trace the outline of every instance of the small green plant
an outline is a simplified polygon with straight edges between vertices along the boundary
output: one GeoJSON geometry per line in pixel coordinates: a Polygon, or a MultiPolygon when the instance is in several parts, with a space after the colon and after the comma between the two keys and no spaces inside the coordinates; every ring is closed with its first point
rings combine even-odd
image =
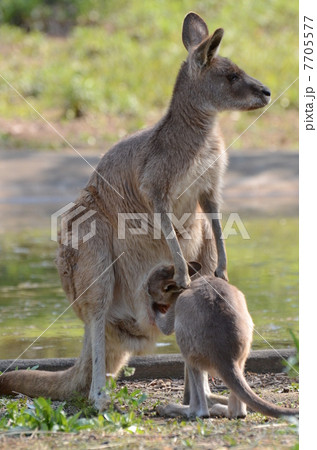
{"type": "Polygon", "coordinates": [[[283,362],[285,366],[285,370],[290,377],[295,378],[299,375],[299,339],[291,329],[288,330],[291,336],[295,346],[296,354],[294,355],[289,357],[287,361],[288,362],[284,361],[283,362]]]}
{"type": "Polygon", "coordinates": [[[124,410],[128,409],[134,411],[143,412],[140,410],[140,406],[147,398],[146,394],[142,393],[140,389],[137,389],[130,393],[129,393],[126,385],[119,390],[117,390],[117,386],[116,382],[112,377],[107,381],[105,389],[110,396],[111,402],[110,409],[115,409],[118,403],[124,410]]]}
{"type": "Polygon", "coordinates": [[[299,383],[295,382],[292,382],[290,386],[289,385],[289,390],[292,392],[298,392],[299,390],[299,383]]]}
{"type": "Polygon", "coordinates": [[[125,377],[129,377],[133,375],[134,375],[135,371],[135,368],[134,367],[124,366],[123,369],[123,373],[125,377]]]}
{"type": "Polygon", "coordinates": [[[36,366],[28,367],[27,368],[26,370],[37,370],[39,367],[39,365],[34,365],[36,366]]]}
{"type": "Polygon", "coordinates": [[[201,419],[197,417],[197,429],[198,433],[202,436],[207,437],[211,434],[211,430],[208,430],[207,428],[207,424],[201,419]]]}
{"type": "Polygon", "coordinates": [[[89,401],[79,396],[74,397],[69,404],[81,409],[76,414],[68,416],[64,409],[66,402],[61,403],[56,409],[50,399],[38,398],[31,401],[25,398],[17,400],[2,399],[0,402],[0,409],[5,411],[0,420],[0,430],[20,431],[36,430],[58,432],[77,432],[84,429],[89,430],[103,429],[109,432],[114,432],[122,429],[130,433],[144,433],[144,425],[151,426],[151,420],[144,421],[143,414],[143,409],[139,407],[147,397],[139,389],[129,393],[126,386],[118,390],[115,380],[110,379],[105,388],[108,392],[110,396],[111,402],[107,412],[96,416],[97,412],[89,401]]]}
{"type": "Polygon", "coordinates": [[[237,443],[236,438],[235,440],[232,436],[228,435],[225,435],[224,438],[224,440],[228,443],[230,447],[233,446],[237,445],[237,443]]]}
{"type": "Polygon", "coordinates": [[[68,418],[63,408],[65,404],[63,402],[56,410],[52,406],[51,401],[41,397],[33,400],[31,404],[25,399],[17,401],[8,401],[5,405],[6,411],[0,421],[0,429],[13,431],[36,430],[74,432],[83,429],[91,428],[92,423],[84,419],[79,419],[80,412],[68,418]]]}
{"type": "Polygon", "coordinates": [[[194,446],[193,441],[190,439],[185,439],[182,441],[182,445],[186,446],[184,447],[193,448],[194,446]]]}
{"type": "Polygon", "coordinates": [[[80,411],[81,415],[81,417],[89,418],[94,417],[98,414],[98,412],[90,400],[77,393],[75,393],[71,399],[67,404],[67,406],[70,406],[75,408],[80,411]]]}

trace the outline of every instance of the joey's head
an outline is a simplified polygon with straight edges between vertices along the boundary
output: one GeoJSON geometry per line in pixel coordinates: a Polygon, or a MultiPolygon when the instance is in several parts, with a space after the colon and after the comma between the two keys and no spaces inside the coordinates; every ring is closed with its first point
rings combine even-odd
{"type": "Polygon", "coordinates": [[[225,31],[220,27],[210,36],[207,26],[203,19],[192,11],[184,18],[182,37],[184,45],[188,51],[188,57],[181,69],[175,88],[175,96],[179,90],[182,96],[186,95],[189,103],[198,111],[209,113],[227,110],[251,110],[263,107],[270,102],[270,90],[259,81],[248,75],[235,64],[228,59],[217,55],[225,31]]]}
{"type": "MultiPolygon", "coordinates": [[[[164,314],[172,303],[176,301],[183,289],[178,287],[173,279],[174,273],[174,265],[165,265],[154,268],[150,274],[147,281],[147,291],[150,297],[151,305],[154,311],[158,311],[164,314]]],[[[190,277],[192,277],[201,270],[201,265],[197,262],[191,262],[187,264],[190,277]]]]}

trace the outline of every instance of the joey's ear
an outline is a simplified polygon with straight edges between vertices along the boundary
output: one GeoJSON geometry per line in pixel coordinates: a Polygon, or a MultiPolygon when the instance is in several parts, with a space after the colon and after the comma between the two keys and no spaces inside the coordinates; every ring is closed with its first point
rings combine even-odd
{"type": "Polygon", "coordinates": [[[194,58],[197,64],[201,67],[205,65],[210,63],[212,59],[216,56],[222,39],[224,34],[224,29],[220,28],[215,31],[213,35],[204,40],[194,51],[194,58]]]}
{"type": "Polygon", "coordinates": [[[183,289],[178,286],[175,282],[175,281],[171,279],[171,280],[166,281],[161,289],[165,292],[175,293],[179,292],[180,293],[183,289]]]}
{"type": "Polygon", "coordinates": [[[201,17],[195,13],[191,12],[186,15],[183,23],[182,36],[183,43],[185,47],[188,51],[192,48],[200,44],[209,34],[207,25],[201,17]]]}
{"type": "Polygon", "coordinates": [[[202,267],[200,263],[195,261],[192,261],[187,264],[188,266],[188,270],[190,278],[191,277],[195,275],[197,273],[199,273],[202,267]]]}

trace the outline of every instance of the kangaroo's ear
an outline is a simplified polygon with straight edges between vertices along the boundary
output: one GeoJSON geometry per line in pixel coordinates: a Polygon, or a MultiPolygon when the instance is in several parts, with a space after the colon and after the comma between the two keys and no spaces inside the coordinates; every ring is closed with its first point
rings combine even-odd
{"type": "Polygon", "coordinates": [[[216,56],[219,49],[220,44],[224,34],[224,29],[220,28],[215,31],[213,35],[204,40],[194,51],[194,58],[197,64],[201,67],[210,63],[212,59],[216,56]]]}
{"type": "Polygon", "coordinates": [[[191,277],[195,275],[197,273],[199,273],[202,267],[200,263],[195,261],[192,261],[187,264],[188,266],[188,270],[190,278],[191,277]]]}
{"type": "Polygon", "coordinates": [[[172,280],[167,280],[164,284],[162,288],[163,291],[166,292],[174,293],[179,292],[179,293],[182,292],[183,289],[178,286],[175,282],[175,281],[171,279],[172,280]]]}
{"type": "Polygon", "coordinates": [[[188,51],[192,48],[200,44],[209,34],[207,25],[201,17],[195,13],[191,12],[186,15],[183,23],[182,38],[185,47],[188,51]]]}

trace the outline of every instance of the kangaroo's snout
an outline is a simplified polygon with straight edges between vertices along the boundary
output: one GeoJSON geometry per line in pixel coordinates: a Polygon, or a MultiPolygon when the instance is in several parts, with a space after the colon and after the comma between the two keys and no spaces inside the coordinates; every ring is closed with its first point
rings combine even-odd
{"type": "Polygon", "coordinates": [[[262,91],[262,93],[266,96],[270,97],[271,95],[271,93],[269,89],[265,86],[263,86],[262,91]]]}

